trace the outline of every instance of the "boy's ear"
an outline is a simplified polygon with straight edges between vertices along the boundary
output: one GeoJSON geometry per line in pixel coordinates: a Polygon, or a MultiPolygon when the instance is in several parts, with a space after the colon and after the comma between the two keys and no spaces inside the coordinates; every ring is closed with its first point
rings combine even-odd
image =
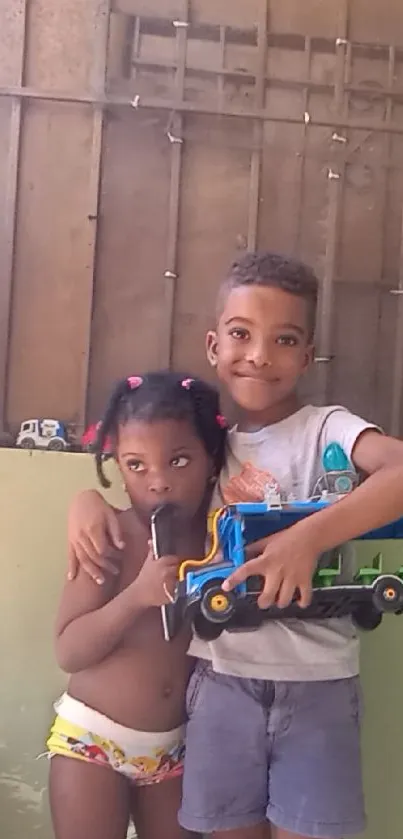
{"type": "Polygon", "coordinates": [[[206,350],[207,358],[211,366],[215,368],[217,365],[217,333],[211,329],[207,334],[206,339],[206,350]]]}
{"type": "Polygon", "coordinates": [[[306,348],[305,359],[304,368],[303,372],[306,372],[310,367],[314,360],[315,354],[315,347],[313,343],[309,344],[306,348]]]}

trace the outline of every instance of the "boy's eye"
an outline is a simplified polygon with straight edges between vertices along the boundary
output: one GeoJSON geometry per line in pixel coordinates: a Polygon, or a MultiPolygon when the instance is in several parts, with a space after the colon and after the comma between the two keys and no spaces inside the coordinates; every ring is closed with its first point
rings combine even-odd
{"type": "Polygon", "coordinates": [[[184,455],[181,455],[176,457],[171,460],[171,465],[175,468],[182,468],[186,467],[189,463],[190,462],[190,458],[184,455]]]}
{"type": "Polygon", "coordinates": [[[236,340],[245,340],[249,338],[250,336],[248,330],[244,328],[240,327],[234,327],[229,332],[230,336],[236,340]]]}
{"type": "Polygon", "coordinates": [[[297,345],[298,341],[296,337],[292,335],[282,335],[277,338],[276,343],[282,346],[292,347],[297,345]]]}
{"type": "Polygon", "coordinates": [[[143,462],[139,460],[130,460],[132,461],[127,461],[127,466],[130,471],[139,472],[145,471],[145,466],[143,462]]]}

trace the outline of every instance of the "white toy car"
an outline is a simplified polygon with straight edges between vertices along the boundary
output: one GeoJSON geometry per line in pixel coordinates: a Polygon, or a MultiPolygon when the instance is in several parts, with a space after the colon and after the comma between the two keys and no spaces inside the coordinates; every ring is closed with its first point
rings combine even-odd
{"type": "Polygon", "coordinates": [[[24,421],[21,425],[16,441],[16,446],[25,449],[32,449],[36,448],[57,451],[66,451],[70,446],[68,439],[66,428],[60,421],[52,419],[35,419],[24,421]]]}

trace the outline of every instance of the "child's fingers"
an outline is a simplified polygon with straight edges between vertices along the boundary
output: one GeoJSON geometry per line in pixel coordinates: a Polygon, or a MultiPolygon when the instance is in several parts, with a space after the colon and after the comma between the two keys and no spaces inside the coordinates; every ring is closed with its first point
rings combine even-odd
{"type": "Polygon", "coordinates": [[[108,542],[106,530],[96,527],[90,528],[88,532],[81,531],[80,536],[80,541],[85,548],[86,552],[93,562],[97,563],[99,557],[105,554],[110,546],[108,542]]]}
{"type": "Polygon", "coordinates": [[[170,573],[166,573],[163,577],[163,583],[162,583],[164,591],[168,598],[168,600],[172,600],[174,596],[177,584],[177,577],[175,573],[171,571],[170,573]]]}
{"type": "Polygon", "coordinates": [[[102,585],[105,581],[105,576],[98,566],[89,560],[90,559],[84,558],[81,563],[81,567],[85,573],[87,573],[92,580],[99,585],[102,585]]]}
{"type": "Polygon", "coordinates": [[[83,560],[88,559],[96,565],[98,564],[100,556],[106,552],[107,546],[105,542],[102,550],[99,550],[100,545],[95,542],[95,537],[84,532],[80,532],[74,545],[76,556],[81,566],[83,560]]]}
{"type": "Polygon", "coordinates": [[[312,598],[312,581],[303,585],[299,585],[300,595],[298,599],[298,605],[302,608],[306,608],[310,605],[312,598]]]}
{"type": "Polygon", "coordinates": [[[277,602],[277,598],[281,582],[281,578],[279,574],[271,573],[270,575],[266,575],[263,589],[257,600],[258,605],[260,609],[266,609],[272,606],[277,602]]]}
{"type": "MultiPolygon", "coordinates": [[[[100,572],[100,568],[115,575],[119,574],[119,557],[111,559],[110,555],[99,555],[95,550],[89,538],[83,535],[81,543],[76,547],[76,556],[81,566],[86,570],[88,567],[93,568],[97,571],[97,576],[103,576],[100,572]]],[[[91,573],[90,575],[95,579],[95,575],[91,573]]]]}
{"type": "Polygon", "coordinates": [[[77,574],[79,565],[78,566],[78,561],[76,555],[75,550],[73,546],[69,545],[68,550],[68,564],[67,577],[70,581],[74,580],[77,574]]]}
{"type": "Polygon", "coordinates": [[[114,575],[118,575],[120,572],[120,568],[119,557],[115,558],[116,557],[110,558],[110,556],[102,556],[97,558],[97,562],[93,564],[97,567],[105,570],[114,575]]]}
{"type": "Polygon", "coordinates": [[[295,595],[296,591],[296,586],[294,580],[289,580],[285,579],[281,585],[278,592],[276,601],[276,605],[280,608],[285,608],[290,605],[295,595]]]}
{"type": "Polygon", "coordinates": [[[222,587],[224,591],[230,591],[239,584],[245,581],[249,576],[261,574],[259,558],[248,561],[250,562],[241,566],[224,581],[222,587]]]}
{"type": "Polygon", "coordinates": [[[87,544],[79,544],[74,548],[75,559],[78,564],[92,579],[98,583],[103,583],[105,580],[104,570],[115,575],[119,574],[119,569],[112,561],[105,557],[99,557],[95,554],[95,562],[89,553],[87,544]]]}
{"type": "Polygon", "coordinates": [[[76,557],[82,566],[84,562],[88,561],[96,567],[104,569],[114,574],[119,574],[119,556],[116,552],[116,558],[117,562],[115,562],[115,556],[111,560],[111,549],[105,540],[100,553],[93,540],[94,539],[83,532],[80,537],[80,542],[75,548],[76,557]]]}
{"type": "Polygon", "coordinates": [[[121,530],[117,515],[113,510],[109,509],[107,517],[107,534],[112,544],[119,550],[124,549],[125,545],[124,541],[122,537],[121,530]]]}

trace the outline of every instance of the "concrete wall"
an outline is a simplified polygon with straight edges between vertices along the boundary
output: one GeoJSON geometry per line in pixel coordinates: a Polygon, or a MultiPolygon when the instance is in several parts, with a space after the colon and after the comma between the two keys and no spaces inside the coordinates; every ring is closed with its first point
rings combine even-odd
{"type": "MultiPolygon", "coordinates": [[[[66,510],[70,499],[77,490],[94,484],[94,471],[90,456],[80,455],[0,450],[1,501],[0,506],[0,627],[0,836],[4,839],[24,839],[29,835],[52,839],[47,802],[47,761],[35,759],[43,751],[46,732],[52,717],[52,703],[63,687],[63,679],[55,666],[52,647],[52,623],[66,565],[65,534],[66,510]]],[[[363,643],[363,671],[367,710],[364,737],[364,767],[370,825],[364,839],[399,839],[403,820],[402,788],[403,784],[403,726],[401,720],[403,701],[403,674],[401,663],[403,632],[403,619],[389,618],[378,631],[366,637],[363,643]]],[[[395,557],[388,550],[387,563],[394,567],[400,546],[394,545],[395,557]]],[[[123,501],[117,487],[111,496],[116,502],[123,501]]]]}

